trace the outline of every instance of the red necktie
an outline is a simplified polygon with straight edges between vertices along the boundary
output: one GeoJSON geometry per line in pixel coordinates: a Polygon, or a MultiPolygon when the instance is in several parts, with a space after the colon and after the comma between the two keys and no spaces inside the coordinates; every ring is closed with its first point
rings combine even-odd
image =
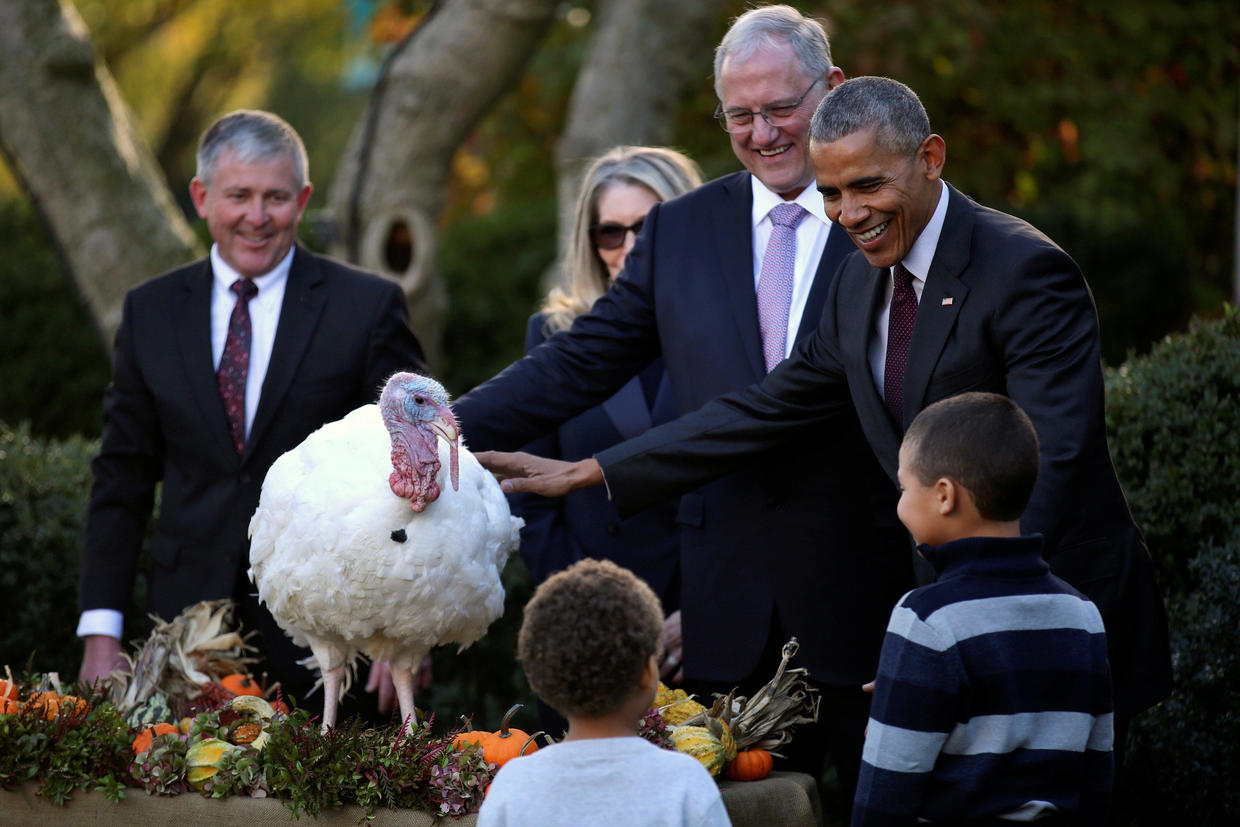
{"type": "Polygon", "coordinates": [[[898,427],[903,428],[903,381],[909,346],[917,309],[917,297],[912,285],[912,275],[899,263],[892,268],[894,287],[890,309],[884,375],[884,396],[886,404],[898,427]]]}
{"type": "Polygon", "coordinates": [[[809,214],[797,203],[780,203],[768,213],[773,226],[761,266],[757,288],[757,300],[760,329],[762,336],[766,369],[769,373],[785,356],[789,311],[793,288],[796,257],[796,228],[809,214]]]}
{"type": "Polygon", "coordinates": [[[217,375],[218,388],[226,410],[235,447],[239,456],[244,454],[246,409],[245,400],[251,340],[251,325],[247,302],[258,292],[258,288],[249,278],[239,278],[229,287],[238,297],[230,318],[227,336],[217,375]]]}

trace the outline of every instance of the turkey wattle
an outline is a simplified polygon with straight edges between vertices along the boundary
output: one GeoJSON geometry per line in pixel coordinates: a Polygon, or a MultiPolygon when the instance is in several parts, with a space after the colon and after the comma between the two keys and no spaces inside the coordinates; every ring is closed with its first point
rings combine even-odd
{"type": "Polygon", "coordinates": [[[498,484],[462,444],[444,387],[428,377],[402,372],[389,378],[378,405],[367,405],[320,429],[271,465],[250,525],[250,575],[261,599],[281,627],[300,645],[309,645],[321,670],[324,687],[323,728],[333,727],[346,669],[360,652],[374,660],[389,661],[403,720],[413,720],[413,674],[430,648],[442,643],[473,644],[503,612],[504,591],[499,577],[509,554],[517,548],[522,520],[512,516],[498,484]]]}

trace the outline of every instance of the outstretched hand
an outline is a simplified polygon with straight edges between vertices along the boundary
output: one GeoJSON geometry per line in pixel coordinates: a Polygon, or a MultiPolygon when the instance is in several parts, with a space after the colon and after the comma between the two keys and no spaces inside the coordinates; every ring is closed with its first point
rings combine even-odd
{"type": "Polygon", "coordinates": [[[597,460],[590,458],[574,462],[555,460],[521,452],[511,453],[491,451],[484,451],[474,455],[483,466],[497,476],[505,493],[529,492],[548,497],[559,497],[576,490],[603,484],[603,474],[597,460]]]}

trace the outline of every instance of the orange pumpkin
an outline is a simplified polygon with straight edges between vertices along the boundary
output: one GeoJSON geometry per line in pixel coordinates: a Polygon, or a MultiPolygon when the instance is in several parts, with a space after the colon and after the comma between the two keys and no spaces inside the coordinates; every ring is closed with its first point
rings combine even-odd
{"type": "Polygon", "coordinates": [[[768,751],[761,749],[749,749],[740,751],[728,766],[725,772],[728,777],[734,780],[743,781],[759,780],[766,777],[771,771],[773,764],[773,758],[768,751]]]}
{"type": "Polygon", "coordinates": [[[290,709],[287,703],[282,700],[277,699],[270,702],[275,713],[282,715],[287,715],[290,713],[290,709]]]}
{"type": "Polygon", "coordinates": [[[60,706],[59,697],[56,693],[49,691],[39,691],[31,694],[28,700],[28,706],[47,720],[53,720],[58,716],[60,706]]]}
{"type": "Polygon", "coordinates": [[[532,736],[521,730],[510,727],[511,718],[523,706],[517,703],[506,712],[501,721],[501,728],[497,732],[468,731],[460,733],[453,738],[454,746],[459,749],[465,744],[475,744],[481,747],[484,759],[501,767],[513,758],[531,753],[539,748],[533,740],[540,732],[532,736]]]}
{"type": "Polygon", "coordinates": [[[15,701],[18,697],[18,690],[15,683],[5,679],[0,679],[0,699],[10,699],[15,701]]]}
{"type": "Polygon", "coordinates": [[[247,675],[240,673],[234,673],[223,677],[220,681],[220,685],[237,696],[248,695],[262,698],[263,693],[261,687],[247,675]]]}
{"type": "Polygon", "coordinates": [[[151,727],[145,729],[133,740],[132,747],[135,756],[149,749],[155,737],[165,734],[179,734],[179,730],[177,726],[166,723],[159,723],[151,727]]]}
{"type": "Polygon", "coordinates": [[[0,699],[0,715],[15,714],[20,713],[25,706],[13,698],[4,697],[0,699]]]}

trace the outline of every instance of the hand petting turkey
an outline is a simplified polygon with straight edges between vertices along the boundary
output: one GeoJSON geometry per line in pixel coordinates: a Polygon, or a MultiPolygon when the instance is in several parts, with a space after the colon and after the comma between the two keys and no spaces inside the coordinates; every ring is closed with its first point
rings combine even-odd
{"type": "Polygon", "coordinates": [[[522,452],[483,451],[473,455],[482,466],[496,475],[504,493],[528,492],[548,497],[558,497],[579,489],[602,485],[604,481],[600,465],[593,457],[574,462],[551,459],[522,452]]]}

